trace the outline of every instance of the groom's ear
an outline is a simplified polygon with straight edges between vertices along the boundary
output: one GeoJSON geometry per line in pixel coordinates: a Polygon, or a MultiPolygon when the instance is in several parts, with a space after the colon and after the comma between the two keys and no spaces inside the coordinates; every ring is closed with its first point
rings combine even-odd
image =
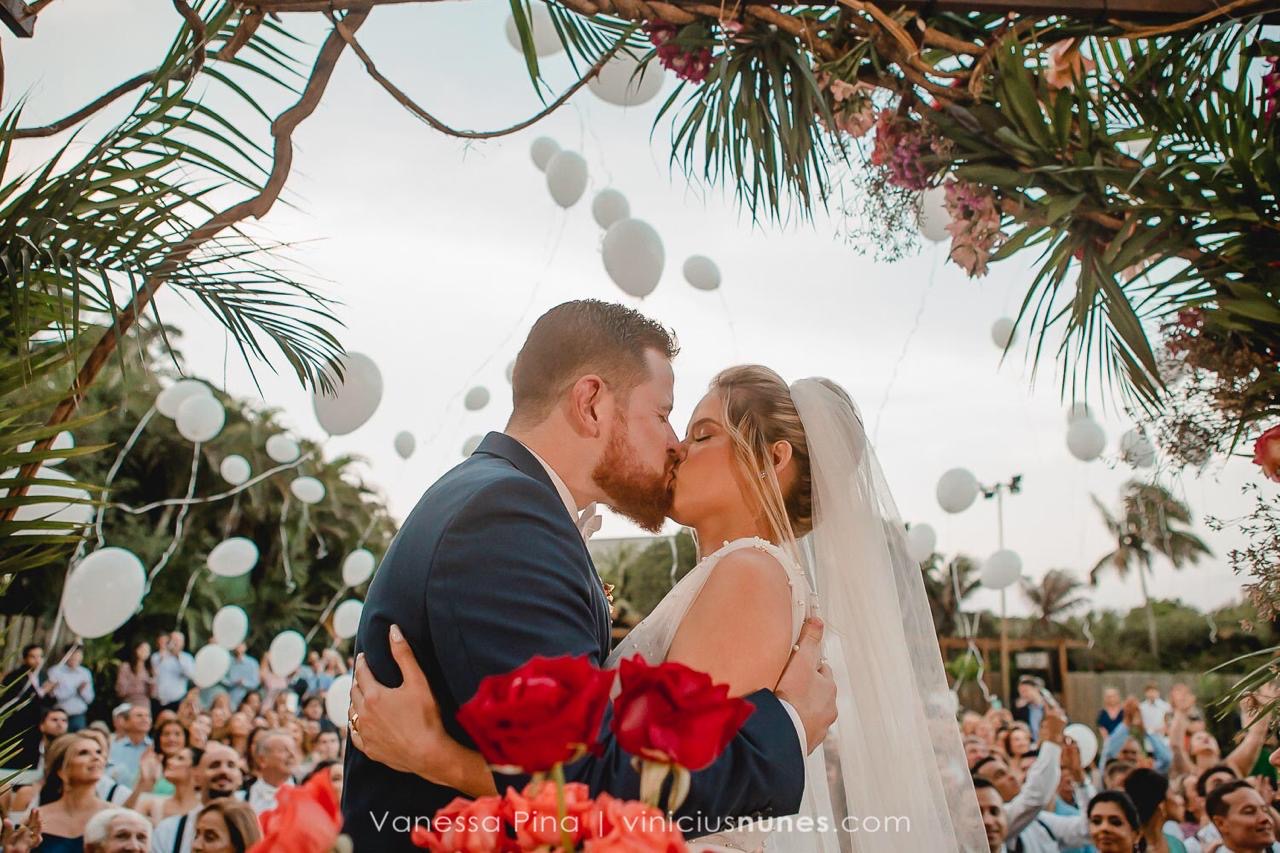
{"type": "Polygon", "coordinates": [[[574,430],[584,437],[597,438],[602,434],[607,416],[607,387],[599,375],[589,374],[578,378],[568,392],[569,419],[574,430]]]}

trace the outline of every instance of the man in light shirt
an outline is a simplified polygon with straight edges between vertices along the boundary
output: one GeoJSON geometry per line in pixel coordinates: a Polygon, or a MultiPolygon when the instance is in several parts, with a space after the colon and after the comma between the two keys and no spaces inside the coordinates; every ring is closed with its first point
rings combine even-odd
{"type": "Polygon", "coordinates": [[[250,805],[258,815],[276,808],[276,795],[280,788],[293,784],[293,776],[299,765],[297,746],[292,734],[282,729],[275,729],[263,733],[254,741],[253,756],[258,778],[250,787],[248,798],[250,805]]]}
{"type": "Polygon", "coordinates": [[[153,744],[149,735],[152,720],[150,709],[144,705],[132,705],[125,703],[115,709],[114,715],[120,723],[120,736],[113,741],[108,759],[111,771],[116,781],[130,787],[135,787],[143,755],[151,750],[153,744]]]}
{"type": "Polygon", "coordinates": [[[1206,812],[1221,835],[1223,844],[1217,847],[1210,845],[1205,849],[1213,853],[1276,853],[1280,848],[1277,844],[1275,828],[1268,805],[1248,781],[1237,780],[1219,786],[1206,798],[1206,812]]]}
{"type": "Polygon", "coordinates": [[[190,853],[195,833],[195,828],[198,812],[208,803],[217,799],[240,796],[243,779],[238,753],[227,745],[214,742],[205,750],[195,768],[195,783],[201,797],[201,803],[185,815],[174,815],[161,821],[153,832],[150,853],[190,853]]]}
{"type": "Polygon", "coordinates": [[[1170,703],[1161,697],[1158,685],[1154,682],[1149,682],[1145,688],[1145,699],[1139,703],[1144,728],[1148,734],[1164,734],[1166,726],[1166,716],[1173,711],[1170,703]]]}
{"type": "Polygon", "coordinates": [[[162,709],[176,710],[189,689],[194,666],[194,657],[184,650],[185,638],[181,632],[175,631],[169,635],[167,647],[154,656],[153,666],[155,672],[157,697],[162,709]]]}
{"type": "Polygon", "coordinates": [[[95,694],[91,672],[83,664],[83,649],[77,645],[70,651],[65,660],[49,668],[48,676],[52,686],[52,696],[57,706],[67,714],[69,732],[76,732],[85,727],[87,711],[94,700],[95,694]]]}
{"type": "Polygon", "coordinates": [[[261,685],[260,664],[258,660],[247,653],[246,645],[242,643],[235,647],[230,665],[222,681],[222,685],[227,691],[232,709],[238,709],[244,698],[250,691],[258,689],[261,685]]]}

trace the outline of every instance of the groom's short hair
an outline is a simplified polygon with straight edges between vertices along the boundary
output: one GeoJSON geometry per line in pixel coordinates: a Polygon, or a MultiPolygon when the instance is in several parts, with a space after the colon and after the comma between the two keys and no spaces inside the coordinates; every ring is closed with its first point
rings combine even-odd
{"type": "Polygon", "coordinates": [[[622,396],[649,377],[644,353],[652,348],[669,360],[678,355],[679,349],[673,333],[655,321],[624,305],[590,299],[566,302],[549,310],[536,321],[516,359],[512,377],[513,399],[512,422],[535,424],[544,421],[563,394],[583,375],[597,374],[622,396]]]}

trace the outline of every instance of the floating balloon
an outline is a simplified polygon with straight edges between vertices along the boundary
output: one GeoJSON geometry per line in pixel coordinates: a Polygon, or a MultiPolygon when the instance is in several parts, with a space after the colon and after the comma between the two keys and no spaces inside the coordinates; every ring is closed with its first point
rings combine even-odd
{"type": "Polygon", "coordinates": [[[349,587],[356,587],[368,580],[375,568],[376,560],[372,552],[362,548],[351,552],[344,560],[342,567],[342,576],[344,584],[349,587]]]}
{"type": "Polygon", "coordinates": [[[1125,433],[1120,440],[1120,449],[1122,457],[1127,464],[1136,469],[1144,469],[1153,467],[1156,459],[1156,449],[1141,430],[1134,429],[1125,433]]]}
{"type": "MultiPolygon", "coordinates": [[[[74,478],[58,469],[47,467],[47,463],[36,471],[34,479],[56,481],[67,485],[39,483],[30,486],[27,491],[28,497],[57,497],[60,501],[45,501],[21,504],[14,512],[13,522],[49,521],[88,524],[94,517],[95,510],[88,492],[75,486],[74,478]]],[[[14,534],[40,534],[48,532],[33,528],[15,529],[14,534]]],[[[16,468],[0,474],[2,479],[16,479],[21,471],[16,468]]],[[[0,498],[8,494],[8,489],[0,489],[0,498]]]]}
{"type": "Polygon", "coordinates": [[[530,155],[536,167],[540,171],[545,172],[550,161],[561,150],[560,145],[554,140],[546,136],[536,138],[531,145],[530,155]]]}
{"type": "Polygon", "coordinates": [[[975,476],[966,469],[956,468],[948,471],[939,479],[936,490],[936,497],[941,508],[948,513],[959,513],[971,506],[976,499],[979,491],[979,485],[975,476]]]}
{"type": "Polygon", "coordinates": [[[395,436],[393,444],[397,453],[401,458],[406,460],[412,456],[416,447],[416,440],[412,433],[405,431],[401,431],[395,436]]]}
{"type": "Polygon", "coordinates": [[[312,397],[314,411],[321,427],[331,436],[347,435],[364,425],[378,408],[383,394],[383,381],[379,368],[368,356],[353,351],[342,356],[342,379],[338,381],[335,375],[330,376],[336,386],[332,394],[317,392],[312,397]]]}
{"type": "Polygon", "coordinates": [[[207,558],[207,565],[212,573],[221,577],[238,577],[248,572],[257,564],[259,557],[259,550],[255,542],[245,537],[232,537],[221,542],[212,549],[207,558]]]}
{"type": "Polygon", "coordinates": [[[1015,325],[1013,320],[1009,318],[1001,318],[996,320],[991,329],[991,338],[994,344],[1002,350],[1006,349],[1013,341],[1015,337],[1015,325]]]}
{"type": "Polygon", "coordinates": [[[483,440],[483,436],[475,435],[468,438],[464,443],[462,450],[463,457],[470,457],[476,451],[483,440]]]}
{"type": "Polygon", "coordinates": [[[653,99],[661,89],[664,82],[664,75],[659,64],[650,62],[643,70],[638,71],[639,61],[627,53],[623,52],[618,54],[604,66],[596,76],[588,82],[588,86],[596,96],[608,103],[625,107],[639,106],[653,99]]]}
{"type": "Polygon", "coordinates": [[[1097,736],[1091,726],[1081,723],[1073,723],[1066,726],[1064,730],[1064,735],[1072,739],[1078,747],[1081,767],[1088,768],[1098,754],[1099,744],[1097,736]]]}
{"type": "Polygon", "coordinates": [[[222,404],[212,396],[195,395],[188,398],[179,406],[175,422],[178,432],[186,439],[194,443],[202,443],[210,441],[219,434],[225,423],[225,410],[222,404]]]}
{"type": "Polygon", "coordinates": [[[224,458],[220,466],[220,472],[225,481],[234,486],[242,485],[249,479],[252,473],[251,464],[241,455],[231,455],[224,458]]]}
{"type": "Polygon", "coordinates": [[[201,381],[193,379],[182,379],[167,387],[158,394],[155,403],[157,410],[166,417],[173,419],[177,417],[178,410],[183,402],[194,396],[212,396],[212,392],[208,385],[201,381]]]}
{"type": "Polygon", "coordinates": [[[604,266],[610,277],[619,288],[632,297],[642,298],[653,292],[660,280],[665,262],[664,248],[658,233],[645,221],[634,219],[626,219],[614,224],[605,234],[602,249],[604,266]]]}
{"type": "Polygon", "coordinates": [[[1101,426],[1089,419],[1075,421],[1070,424],[1067,434],[1067,446],[1070,453],[1079,460],[1087,462],[1097,459],[1105,449],[1106,443],[1105,433],[1101,426]]]}
{"type": "Polygon", "coordinates": [[[268,663],[273,672],[279,676],[288,676],[298,669],[302,663],[306,652],[306,641],[299,632],[292,630],[286,630],[277,634],[270,644],[268,652],[268,663]]]}
{"type": "Polygon", "coordinates": [[[988,589],[999,590],[1006,588],[1018,580],[1022,571],[1022,561],[1018,554],[1005,548],[994,553],[983,563],[980,574],[981,584],[988,589]]]}
{"type": "Polygon", "coordinates": [[[920,228],[921,234],[928,240],[934,243],[939,243],[949,240],[951,236],[947,229],[951,221],[951,217],[945,205],[946,192],[944,187],[938,186],[924,191],[921,195],[920,228]]]}
{"type": "Polygon", "coordinates": [[[231,662],[231,656],[227,649],[219,645],[209,644],[198,650],[194,658],[192,681],[202,689],[211,687],[220,682],[227,672],[231,662]]]}
{"type": "Polygon", "coordinates": [[[934,530],[929,524],[918,524],[910,527],[906,534],[906,546],[909,557],[915,562],[922,563],[928,560],[935,552],[937,536],[934,530]]]}
{"type": "Polygon", "coordinates": [[[607,229],[617,222],[629,218],[630,214],[630,204],[624,195],[616,189],[607,188],[596,194],[592,204],[592,214],[597,224],[603,229],[607,229]]]}
{"type": "Polygon", "coordinates": [[[486,407],[490,401],[490,394],[486,387],[481,386],[477,386],[470,389],[466,394],[464,398],[464,407],[470,411],[478,411],[486,407]]]}
{"type": "Polygon", "coordinates": [[[347,727],[350,704],[350,695],[352,684],[352,675],[347,673],[336,677],[325,692],[325,706],[327,715],[330,721],[342,731],[347,727]]]}
{"type": "Polygon", "coordinates": [[[305,504],[312,505],[317,504],[325,498],[326,490],[322,482],[313,477],[303,476],[293,480],[290,485],[290,491],[296,499],[305,504]]]}
{"type": "Polygon", "coordinates": [[[572,207],[582,196],[588,183],[588,172],[586,160],[577,152],[562,150],[552,157],[546,168],[546,180],[549,192],[556,203],[563,208],[572,207]]]}
{"type": "Polygon", "coordinates": [[[265,445],[266,454],[274,461],[281,464],[285,464],[295,461],[300,454],[300,448],[297,442],[284,434],[276,434],[268,438],[265,445]]]}
{"type": "Polygon", "coordinates": [[[709,258],[699,255],[694,255],[685,260],[682,271],[687,282],[696,289],[707,291],[713,291],[721,285],[721,274],[716,264],[709,258]]]}
{"type": "Polygon", "coordinates": [[[333,614],[333,629],[335,636],[341,639],[348,639],[355,636],[358,630],[364,603],[356,599],[348,599],[339,604],[333,614]]]}
{"type": "MultiPolygon", "coordinates": [[[[73,449],[76,445],[73,435],[68,431],[64,430],[57,434],[49,450],[56,451],[73,449]]],[[[28,441],[20,444],[15,450],[20,453],[27,453],[32,451],[36,442],[28,441]]],[[[48,466],[61,464],[66,458],[50,458],[42,461],[42,465],[48,466]]]]}
{"type": "Polygon", "coordinates": [[[86,639],[93,639],[111,634],[128,620],[139,609],[145,589],[146,576],[143,564],[131,551],[117,547],[106,547],[90,554],[73,569],[66,582],[61,602],[67,625],[76,634],[86,639]]]}
{"type": "Polygon", "coordinates": [[[213,642],[226,649],[233,649],[244,641],[247,635],[249,624],[247,613],[240,607],[235,605],[227,605],[220,608],[216,613],[212,621],[212,630],[213,642]]]}
{"type": "MultiPolygon", "coordinates": [[[[535,52],[538,57],[545,57],[554,55],[563,49],[563,44],[556,30],[551,16],[545,4],[539,0],[535,0],[527,6],[530,14],[526,19],[530,26],[535,52]]],[[[514,16],[508,15],[505,27],[507,40],[515,50],[523,55],[523,48],[514,16]]]]}

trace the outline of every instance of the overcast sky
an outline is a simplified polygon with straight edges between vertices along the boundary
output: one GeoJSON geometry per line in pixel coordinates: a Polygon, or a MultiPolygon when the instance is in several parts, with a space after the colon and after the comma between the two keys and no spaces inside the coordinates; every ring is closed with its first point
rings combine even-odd
{"type": "MultiPolygon", "coordinates": [[[[880,457],[905,520],[934,525],[941,550],[984,556],[996,549],[995,502],[980,501],[963,515],[946,515],[933,498],[937,479],[947,468],[967,466],[985,483],[1023,474],[1025,490],[1006,504],[1006,538],[1034,579],[1055,566],[1084,573],[1109,547],[1090,494],[1112,503],[1131,471],[1116,459],[1116,440],[1131,424],[1110,405],[1106,418],[1108,456],[1089,465],[1073,459],[1065,447],[1066,419],[1052,364],[1033,388],[1020,344],[1003,364],[988,332],[995,319],[1014,314],[1032,274],[1027,257],[997,265],[986,279],[970,281],[933,246],[895,265],[879,264],[849,246],[836,219],[784,228],[753,226],[721,192],[693,186],[668,164],[668,126],[650,132],[660,98],[628,111],[605,103],[586,90],[536,127],[498,141],[470,144],[439,134],[404,112],[346,55],[318,111],[299,131],[287,206],[277,205],[261,225],[275,239],[306,242],[294,254],[341,305],[342,342],[379,363],[386,387],[381,407],[365,428],[327,443],[331,453],[356,452],[370,460],[364,475],[384,492],[394,513],[402,518],[429,483],[457,461],[467,436],[502,427],[511,408],[504,370],[539,313],[569,298],[626,299],[603,270],[589,198],[605,186],[616,187],[663,238],[668,263],[658,290],[637,307],[676,329],[681,342],[673,423],[679,435],[711,376],[726,365],[758,361],[788,378],[827,375],[847,387],[875,430],[880,457]],[[586,197],[566,212],[555,205],[528,154],[531,141],[542,134],[584,154],[591,171],[586,197]],[[681,279],[680,264],[690,254],[708,254],[721,267],[724,285],[716,294],[696,291],[681,279]],[[478,414],[463,410],[461,395],[475,384],[491,389],[494,402],[478,414]],[[415,433],[419,448],[407,463],[395,456],[391,440],[402,429],[415,433]]],[[[522,62],[503,36],[507,2],[479,0],[377,7],[358,35],[385,73],[441,119],[469,129],[507,126],[539,110],[522,62]]],[[[165,0],[59,0],[41,14],[35,40],[3,36],[6,108],[27,95],[24,124],[52,120],[160,60],[177,25],[165,0]]],[[[300,435],[321,436],[307,395],[286,368],[277,376],[259,366],[260,394],[215,321],[166,291],[158,301],[165,319],[182,327],[188,371],[240,397],[265,398],[300,435]]],[[[1151,589],[1206,609],[1237,600],[1240,586],[1224,556],[1240,539],[1200,525],[1216,556],[1180,573],[1158,564],[1151,589]]],[[[1220,460],[1203,478],[1147,471],[1188,501],[1198,516],[1237,517],[1248,509],[1239,486],[1257,475],[1247,459],[1220,460]]],[[[1141,601],[1135,577],[1124,584],[1108,577],[1092,594],[1098,606],[1127,608],[1141,601]]],[[[297,14],[286,21],[309,39],[308,58],[321,38],[322,17],[297,14]]],[[[563,55],[544,64],[556,90],[573,79],[563,55]]],[[[53,143],[27,143],[20,156],[33,163],[53,143]]],[[[635,534],[626,522],[609,518],[603,535],[635,534]]],[[[996,607],[996,594],[984,592],[973,603],[996,607]]],[[[1021,595],[1012,594],[1010,613],[1026,611],[1021,595]]]]}

